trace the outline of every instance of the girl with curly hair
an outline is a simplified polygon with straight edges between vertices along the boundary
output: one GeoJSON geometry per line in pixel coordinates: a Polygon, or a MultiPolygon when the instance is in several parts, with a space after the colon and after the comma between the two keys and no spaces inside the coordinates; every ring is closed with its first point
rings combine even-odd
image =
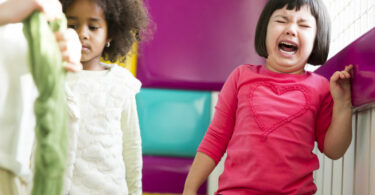
{"type": "Polygon", "coordinates": [[[142,161],[141,141],[135,96],[142,84],[127,70],[113,63],[126,55],[135,41],[140,39],[140,35],[146,28],[148,20],[147,10],[141,0],[60,0],[63,6],[63,10],[68,20],[68,27],[76,30],[82,45],[81,55],[81,62],[84,70],[74,75],[68,75],[68,83],[66,89],[70,121],[68,133],[69,137],[68,162],[65,172],[64,187],[64,194],[138,194],[142,194],[142,185],[141,181],[142,161]],[[101,57],[112,64],[106,64],[100,61],[101,57]]]}

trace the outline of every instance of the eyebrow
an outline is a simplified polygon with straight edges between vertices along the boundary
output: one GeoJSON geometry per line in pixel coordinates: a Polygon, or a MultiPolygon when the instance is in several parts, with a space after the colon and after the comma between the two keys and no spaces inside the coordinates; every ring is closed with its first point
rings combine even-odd
{"type": "Polygon", "coordinates": [[[288,20],[288,17],[287,17],[283,15],[275,15],[277,16],[273,16],[272,18],[276,18],[280,17],[286,20],[288,20]]]}
{"type": "MultiPolygon", "coordinates": [[[[92,22],[99,22],[102,20],[99,18],[89,18],[89,21],[92,22]]],[[[67,16],[67,19],[70,20],[78,20],[78,17],[72,16],[67,16]]]]}
{"type": "MultiPolygon", "coordinates": [[[[289,20],[287,16],[281,15],[277,15],[271,18],[276,18],[280,17],[286,20],[289,20]]],[[[303,18],[302,18],[297,21],[299,22],[307,22],[310,20],[307,20],[303,18]]]]}

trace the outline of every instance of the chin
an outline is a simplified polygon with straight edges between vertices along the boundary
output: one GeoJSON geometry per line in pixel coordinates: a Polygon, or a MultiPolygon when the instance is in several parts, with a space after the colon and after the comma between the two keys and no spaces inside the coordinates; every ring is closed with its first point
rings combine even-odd
{"type": "Polygon", "coordinates": [[[278,70],[281,72],[288,73],[299,72],[303,72],[304,68],[304,66],[288,65],[280,65],[282,66],[278,67],[278,70]]]}
{"type": "Polygon", "coordinates": [[[82,63],[86,62],[90,60],[88,57],[82,56],[81,59],[81,63],[82,63]]]}

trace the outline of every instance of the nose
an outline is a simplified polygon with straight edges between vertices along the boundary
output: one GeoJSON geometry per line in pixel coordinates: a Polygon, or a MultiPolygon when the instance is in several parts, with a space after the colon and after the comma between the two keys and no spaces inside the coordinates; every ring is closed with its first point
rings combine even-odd
{"type": "Polygon", "coordinates": [[[89,32],[88,28],[84,26],[80,26],[80,27],[76,29],[78,35],[80,40],[84,40],[88,39],[88,36],[89,32]]]}
{"type": "Polygon", "coordinates": [[[292,24],[288,25],[288,26],[286,30],[286,34],[292,36],[296,36],[296,25],[295,24],[292,24]]]}

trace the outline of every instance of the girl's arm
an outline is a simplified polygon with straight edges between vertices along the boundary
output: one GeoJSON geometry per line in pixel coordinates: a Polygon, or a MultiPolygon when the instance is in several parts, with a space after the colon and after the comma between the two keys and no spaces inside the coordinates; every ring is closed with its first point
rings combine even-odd
{"type": "Polygon", "coordinates": [[[128,105],[123,112],[121,122],[122,122],[123,138],[123,157],[125,165],[126,173],[126,180],[128,188],[129,194],[134,195],[142,195],[142,180],[141,182],[142,174],[142,156],[141,141],[139,124],[136,104],[135,95],[128,101],[128,105]]]}
{"type": "Polygon", "coordinates": [[[235,115],[237,108],[237,87],[237,83],[240,77],[240,72],[243,66],[240,66],[232,72],[224,84],[218,97],[218,101],[215,107],[215,111],[214,116],[199,147],[191,168],[185,182],[184,195],[194,195],[197,193],[198,189],[207,178],[220,160],[225,152],[228,144],[232,135],[235,123],[235,115]]]}
{"type": "Polygon", "coordinates": [[[39,10],[43,12],[46,16],[48,20],[52,20],[58,18],[62,16],[62,6],[58,0],[8,0],[0,4],[0,25],[11,23],[17,23],[22,21],[34,11],[39,10]]]}
{"type": "Polygon", "coordinates": [[[344,71],[338,71],[333,74],[330,80],[330,89],[332,97],[334,102],[332,116],[332,120],[330,125],[327,131],[324,143],[324,152],[326,156],[334,160],[341,158],[343,156],[350,144],[352,139],[352,109],[351,96],[350,73],[352,69],[352,65],[346,66],[344,71]]]}
{"type": "Polygon", "coordinates": [[[199,188],[207,178],[216,166],[215,162],[212,158],[205,154],[198,151],[194,159],[193,163],[186,180],[184,188],[183,195],[196,195],[197,192],[199,188]]]}

